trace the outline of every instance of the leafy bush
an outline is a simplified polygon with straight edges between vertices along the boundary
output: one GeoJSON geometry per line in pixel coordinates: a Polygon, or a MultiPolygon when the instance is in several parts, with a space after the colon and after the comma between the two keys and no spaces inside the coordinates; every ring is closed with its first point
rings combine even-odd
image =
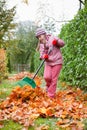
{"type": "Polygon", "coordinates": [[[73,20],[72,20],[67,24],[63,26],[61,30],[60,37],[64,40],[66,44],[64,48],[62,50],[63,55],[64,59],[64,64],[61,75],[61,79],[67,81],[73,85],[75,86],[79,86],[82,89],[87,90],[87,9],[85,6],[85,8],[78,12],[78,13],[74,18],[73,20]]]}
{"type": "Polygon", "coordinates": [[[6,65],[7,63],[6,54],[4,49],[0,49],[0,81],[1,83],[2,79],[6,77],[7,75],[7,69],[6,65]]]}

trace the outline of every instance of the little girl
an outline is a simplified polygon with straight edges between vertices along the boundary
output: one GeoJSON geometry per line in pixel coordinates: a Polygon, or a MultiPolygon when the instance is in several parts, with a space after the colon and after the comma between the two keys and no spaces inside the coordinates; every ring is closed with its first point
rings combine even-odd
{"type": "Polygon", "coordinates": [[[59,38],[46,33],[46,31],[44,29],[40,28],[39,27],[36,31],[36,36],[38,39],[39,40],[38,45],[38,49],[40,53],[40,59],[45,59],[44,75],[44,78],[46,82],[46,87],[47,93],[49,97],[54,98],[56,93],[57,83],[61,68],[62,68],[63,61],[61,52],[60,48],[64,46],[64,41],[60,39],[59,38]]]}

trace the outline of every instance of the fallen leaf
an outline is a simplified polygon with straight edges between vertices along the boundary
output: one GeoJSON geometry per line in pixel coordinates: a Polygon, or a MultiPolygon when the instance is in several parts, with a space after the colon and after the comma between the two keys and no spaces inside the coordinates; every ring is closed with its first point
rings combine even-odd
{"type": "Polygon", "coordinates": [[[44,124],[39,127],[36,127],[35,130],[48,130],[49,128],[49,126],[44,124]]]}
{"type": "Polygon", "coordinates": [[[2,122],[0,122],[0,128],[3,128],[4,126],[2,122]]]}

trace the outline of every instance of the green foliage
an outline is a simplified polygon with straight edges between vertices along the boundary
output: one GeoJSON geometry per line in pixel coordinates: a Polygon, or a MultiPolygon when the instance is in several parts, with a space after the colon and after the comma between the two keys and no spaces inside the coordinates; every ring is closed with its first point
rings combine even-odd
{"type": "Polygon", "coordinates": [[[64,64],[61,75],[61,79],[67,81],[73,85],[75,86],[75,85],[80,87],[81,88],[85,90],[87,90],[87,8],[85,8],[83,9],[77,13],[77,14],[74,18],[73,20],[72,20],[67,24],[63,26],[61,30],[60,37],[64,40],[66,45],[65,46],[62,50],[63,55],[64,59],[64,64]]]}
{"type": "MultiPolygon", "coordinates": [[[[39,57],[40,57],[40,56],[39,52],[36,52],[34,56],[34,64],[35,72],[37,70],[41,63],[42,62],[39,57]]],[[[43,76],[44,64],[38,73],[38,75],[43,76]]]]}
{"type": "MultiPolygon", "coordinates": [[[[6,0],[0,0],[0,48],[4,48],[7,49],[7,47],[9,44],[9,37],[12,33],[12,29],[15,27],[15,23],[14,25],[13,20],[15,13],[15,7],[14,7],[10,9],[7,8],[7,5],[6,0]]],[[[2,64],[0,68],[0,81],[4,78],[8,77],[7,76],[7,66],[6,68],[7,64],[7,54],[5,59],[3,59],[3,63],[1,63],[2,61],[2,57],[0,56],[0,64],[2,64]]],[[[2,56],[5,54],[1,54],[2,56]]]]}
{"type": "Polygon", "coordinates": [[[12,24],[15,13],[15,7],[14,7],[10,9],[7,8],[6,4],[6,0],[0,0],[0,49],[2,47],[6,48],[6,42],[8,38],[8,34],[9,36],[11,32],[9,31],[14,28],[14,24],[13,23],[12,24]]]}
{"type": "Polygon", "coordinates": [[[34,53],[31,57],[31,63],[30,68],[30,72],[34,72],[34,53]]]}
{"type": "Polygon", "coordinates": [[[35,33],[35,28],[36,28],[33,22],[29,21],[24,21],[26,22],[22,22],[18,23],[17,30],[15,30],[15,39],[14,39],[10,41],[11,45],[8,49],[8,53],[9,63],[10,61],[9,68],[10,66],[12,71],[13,69],[12,70],[13,65],[22,64],[29,64],[30,68],[31,71],[34,71],[34,65],[32,65],[33,61],[32,62],[33,58],[33,54],[34,55],[37,43],[37,40],[34,33],[35,33]],[[31,69],[32,67],[32,70],[31,69]]]}

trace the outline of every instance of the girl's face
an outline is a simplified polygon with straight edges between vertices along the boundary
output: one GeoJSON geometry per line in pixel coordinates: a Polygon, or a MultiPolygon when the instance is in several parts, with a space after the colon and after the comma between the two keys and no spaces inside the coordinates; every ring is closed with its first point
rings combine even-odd
{"type": "Polygon", "coordinates": [[[46,36],[47,35],[43,34],[39,36],[38,37],[39,41],[44,44],[46,44],[46,36]]]}

